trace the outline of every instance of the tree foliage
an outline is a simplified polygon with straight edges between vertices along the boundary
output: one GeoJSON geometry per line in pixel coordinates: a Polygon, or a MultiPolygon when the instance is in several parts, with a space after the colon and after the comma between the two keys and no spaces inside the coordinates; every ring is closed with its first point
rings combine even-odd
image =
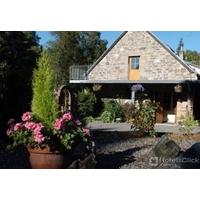
{"type": "Polygon", "coordinates": [[[54,90],[55,86],[55,78],[54,73],[51,67],[50,66],[50,58],[48,54],[44,51],[41,56],[38,62],[38,68],[34,70],[33,81],[33,92],[32,107],[32,111],[35,116],[43,122],[50,127],[52,127],[52,124],[54,120],[58,117],[58,105],[56,101],[54,90]]]}
{"type": "Polygon", "coordinates": [[[94,107],[97,101],[95,94],[88,88],[86,88],[78,92],[77,101],[79,117],[82,119],[83,119],[94,114],[94,107]]]}
{"type": "Polygon", "coordinates": [[[25,110],[29,109],[30,105],[31,98],[32,92],[31,88],[32,74],[34,67],[35,69],[36,64],[40,51],[40,47],[38,43],[39,38],[37,36],[35,32],[13,32],[5,31],[0,33],[0,107],[1,105],[0,122],[5,121],[9,118],[15,118],[20,116],[25,110]]]}
{"type": "MultiPolygon", "coordinates": [[[[185,60],[192,63],[200,66],[200,52],[199,52],[192,50],[187,50],[185,51],[184,52],[184,60],[185,60]]],[[[176,52],[178,53],[180,52],[182,47],[184,47],[183,38],[181,38],[178,44],[176,52]]]]}
{"type": "Polygon", "coordinates": [[[68,31],[66,32],[52,32],[53,36],[55,37],[55,41],[51,42],[49,47],[49,51],[51,55],[53,63],[53,65],[56,71],[57,76],[56,81],[57,86],[65,84],[66,85],[68,85],[69,81],[69,67],[73,65],[87,65],[91,64],[105,51],[107,43],[107,41],[101,39],[100,36],[100,32],[87,32],[83,31],[79,32],[72,31],[68,31]]]}
{"type": "Polygon", "coordinates": [[[184,53],[184,58],[187,62],[188,61],[192,63],[200,66],[200,53],[196,51],[186,50],[184,53]]]}

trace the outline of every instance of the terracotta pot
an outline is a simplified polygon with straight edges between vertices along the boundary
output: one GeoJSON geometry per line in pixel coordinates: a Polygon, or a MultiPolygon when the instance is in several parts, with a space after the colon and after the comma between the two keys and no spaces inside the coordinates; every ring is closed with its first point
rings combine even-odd
{"type": "Polygon", "coordinates": [[[63,154],[59,152],[51,152],[49,148],[48,147],[43,149],[39,148],[28,148],[29,153],[30,155],[29,159],[32,169],[61,169],[70,164],[71,160],[71,158],[65,154],[63,154]]]}

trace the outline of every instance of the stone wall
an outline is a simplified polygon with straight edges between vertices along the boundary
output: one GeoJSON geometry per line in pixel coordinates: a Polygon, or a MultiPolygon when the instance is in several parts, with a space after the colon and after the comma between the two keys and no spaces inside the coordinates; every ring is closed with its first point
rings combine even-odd
{"type": "Polygon", "coordinates": [[[186,101],[177,101],[176,112],[176,123],[180,122],[184,116],[189,115],[187,114],[192,115],[193,115],[193,102],[189,99],[186,101]]]}
{"type": "Polygon", "coordinates": [[[88,76],[89,80],[128,80],[128,69],[129,71],[128,62],[128,58],[131,56],[140,56],[140,80],[181,80],[185,79],[189,80],[193,80],[198,79],[194,73],[191,73],[176,59],[157,41],[147,32],[139,32],[127,32],[111,50],[93,69],[88,76]]]}

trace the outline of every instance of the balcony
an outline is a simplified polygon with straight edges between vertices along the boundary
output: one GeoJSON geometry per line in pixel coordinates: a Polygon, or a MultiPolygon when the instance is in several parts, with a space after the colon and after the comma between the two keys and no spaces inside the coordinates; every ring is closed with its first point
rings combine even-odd
{"type": "Polygon", "coordinates": [[[75,66],[71,66],[70,69],[70,80],[87,80],[87,72],[89,68],[91,65],[73,65],[75,66]]]}

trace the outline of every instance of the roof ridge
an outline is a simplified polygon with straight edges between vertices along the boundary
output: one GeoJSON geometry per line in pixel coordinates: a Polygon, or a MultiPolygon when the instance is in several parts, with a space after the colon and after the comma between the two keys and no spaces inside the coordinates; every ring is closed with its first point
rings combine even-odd
{"type": "Polygon", "coordinates": [[[105,57],[108,53],[120,40],[128,31],[123,31],[120,35],[113,43],[109,48],[105,50],[103,54],[91,65],[87,72],[88,75],[96,65],[105,57]]]}
{"type": "Polygon", "coordinates": [[[165,44],[165,43],[160,40],[157,36],[150,31],[147,31],[147,33],[148,33],[159,43],[171,54],[174,58],[178,61],[187,69],[192,73],[192,72],[195,73],[197,73],[182,59],[173,51],[172,51],[170,46],[165,44]]]}

